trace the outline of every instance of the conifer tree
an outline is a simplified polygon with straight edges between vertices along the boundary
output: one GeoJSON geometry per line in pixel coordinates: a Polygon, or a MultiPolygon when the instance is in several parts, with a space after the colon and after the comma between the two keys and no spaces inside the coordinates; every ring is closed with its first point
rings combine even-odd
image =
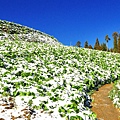
{"type": "Polygon", "coordinates": [[[112,35],[114,39],[114,52],[117,52],[117,43],[118,33],[116,32],[115,31],[112,35]]]}
{"type": "Polygon", "coordinates": [[[112,48],[108,51],[113,52],[113,48],[112,48]]]}
{"type": "Polygon", "coordinates": [[[84,47],[84,48],[88,48],[88,41],[86,41],[84,47]]]}
{"type": "Polygon", "coordinates": [[[106,44],[107,43],[103,43],[102,45],[101,43],[101,50],[104,51],[108,51],[106,44]]]}
{"type": "Polygon", "coordinates": [[[75,46],[80,47],[81,47],[81,43],[82,42],[78,41],[75,46]]]}
{"type": "Polygon", "coordinates": [[[97,37],[96,42],[94,46],[94,49],[97,50],[101,50],[100,44],[98,39],[97,37]]]}
{"type": "Polygon", "coordinates": [[[118,42],[118,47],[117,45],[118,49],[118,53],[120,53],[120,35],[119,33],[118,42]]]}
{"type": "Polygon", "coordinates": [[[93,49],[93,48],[90,44],[88,47],[89,49],[93,49]]]}

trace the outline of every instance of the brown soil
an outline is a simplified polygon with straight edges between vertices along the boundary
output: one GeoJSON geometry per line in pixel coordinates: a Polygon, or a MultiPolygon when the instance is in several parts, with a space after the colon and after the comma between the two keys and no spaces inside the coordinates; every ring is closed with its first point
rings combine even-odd
{"type": "Polygon", "coordinates": [[[92,96],[93,101],[92,104],[92,111],[96,113],[97,115],[98,120],[120,120],[120,111],[114,107],[113,103],[112,102],[108,96],[110,91],[111,89],[112,91],[113,84],[107,84],[105,85],[100,88],[99,89],[99,90],[95,92],[92,96]]]}

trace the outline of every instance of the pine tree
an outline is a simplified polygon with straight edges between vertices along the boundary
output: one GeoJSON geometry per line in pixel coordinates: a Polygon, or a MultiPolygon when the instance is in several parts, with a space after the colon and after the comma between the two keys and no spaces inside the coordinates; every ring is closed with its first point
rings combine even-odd
{"type": "Polygon", "coordinates": [[[117,43],[118,33],[116,32],[115,31],[112,35],[114,39],[114,52],[117,52],[117,43]]]}
{"type": "Polygon", "coordinates": [[[98,38],[97,37],[96,42],[94,46],[94,49],[97,50],[101,50],[101,49],[98,38]]]}
{"type": "Polygon", "coordinates": [[[120,35],[119,33],[118,42],[118,47],[117,45],[118,49],[118,53],[120,53],[120,35]]]}
{"type": "Polygon", "coordinates": [[[88,48],[88,41],[86,41],[84,47],[84,48],[88,48]]]}
{"type": "Polygon", "coordinates": [[[80,47],[81,47],[81,43],[82,42],[78,41],[75,46],[80,47]]]}
{"type": "Polygon", "coordinates": [[[112,48],[108,51],[113,52],[113,48],[112,48]]]}
{"type": "Polygon", "coordinates": [[[101,43],[101,47],[102,49],[100,50],[104,51],[108,51],[106,44],[107,43],[103,43],[102,45],[101,43]]]}
{"type": "Polygon", "coordinates": [[[93,49],[93,48],[90,44],[88,47],[89,49],[93,49]]]}

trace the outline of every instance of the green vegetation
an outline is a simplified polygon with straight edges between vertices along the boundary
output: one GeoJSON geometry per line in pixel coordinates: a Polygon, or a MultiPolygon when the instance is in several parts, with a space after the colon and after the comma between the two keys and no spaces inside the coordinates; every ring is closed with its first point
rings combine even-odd
{"type": "Polygon", "coordinates": [[[120,108],[120,81],[118,80],[119,81],[115,81],[113,89],[110,91],[109,96],[113,101],[113,104],[118,108],[120,108]]]}
{"type": "MultiPolygon", "coordinates": [[[[120,79],[120,54],[116,53],[107,52],[103,51],[79,48],[80,42],[77,43],[78,47],[69,47],[58,44],[53,45],[44,43],[30,42],[23,41],[19,40],[16,35],[16,40],[9,40],[4,39],[0,41],[0,94],[6,97],[10,96],[15,98],[20,97],[22,102],[26,101],[27,105],[31,108],[35,110],[41,110],[43,114],[50,114],[58,117],[62,119],[78,120],[82,120],[86,119],[95,120],[97,116],[91,111],[89,103],[90,101],[90,94],[99,87],[107,83],[110,83],[120,79]]],[[[119,82],[117,82],[113,91],[111,91],[110,95],[113,101],[118,100],[115,104],[118,105],[120,104],[120,100],[119,99],[120,93],[118,88],[120,88],[119,82]]],[[[99,41],[97,40],[96,46],[99,46],[99,41]]]]}

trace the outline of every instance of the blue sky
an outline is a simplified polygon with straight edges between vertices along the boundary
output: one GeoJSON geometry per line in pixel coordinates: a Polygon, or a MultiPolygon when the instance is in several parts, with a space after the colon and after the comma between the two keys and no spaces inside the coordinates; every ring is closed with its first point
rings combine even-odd
{"type": "Polygon", "coordinates": [[[97,37],[101,43],[105,42],[105,35],[108,34],[111,39],[109,43],[109,47],[113,47],[113,42],[112,33],[116,31],[116,32],[120,32],[120,0],[0,0],[0,19],[18,23],[41,31],[51,35],[58,39],[59,41],[65,45],[75,45],[78,40],[81,41],[83,47],[84,46],[84,42],[87,40],[90,45],[94,46],[97,37]]]}

